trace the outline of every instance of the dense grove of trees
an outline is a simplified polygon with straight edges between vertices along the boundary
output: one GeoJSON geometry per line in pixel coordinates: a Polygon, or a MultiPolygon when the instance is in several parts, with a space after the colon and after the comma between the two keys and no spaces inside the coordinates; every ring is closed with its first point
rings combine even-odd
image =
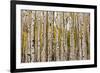
{"type": "Polygon", "coordinates": [[[62,61],[79,60],[86,60],[90,59],[90,15],[89,13],[85,13],[79,12],[80,13],[74,12],[67,12],[49,11],[39,11],[25,10],[21,10],[21,61],[22,63],[33,62],[40,62],[57,61],[62,61]]]}

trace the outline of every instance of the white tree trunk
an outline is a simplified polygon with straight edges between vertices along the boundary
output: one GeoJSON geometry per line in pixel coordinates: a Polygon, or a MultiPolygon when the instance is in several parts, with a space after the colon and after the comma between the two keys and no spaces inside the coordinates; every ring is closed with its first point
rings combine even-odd
{"type": "Polygon", "coordinates": [[[34,62],[35,60],[35,49],[34,51],[35,47],[35,41],[34,37],[35,35],[34,31],[35,19],[35,11],[32,11],[32,15],[31,13],[32,17],[31,28],[31,33],[30,31],[31,35],[31,62],[34,62]]]}
{"type": "Polygon", "coordinates": [[[64,33],[63,35],[64,31],[64,27],[63,22],[64,24],[63,16],[64,18],[63,13],[60,13],[60,19],[61,31],[61,50],[60,48],[61,52],[60,51],[61,55],[60,58],[61,56],[61,61],[64,61],[64,35],[63,37],[64,33]]]}
{"type": "Polygon", "coordinates": [[[76,48],[75,52],[76,56],[76,60],[79,60],[79,43],[78,45],[79,41],[79,35],[78,37],[79,33],[78,27],[79,29],[78,22],[78,13],[75,13],[75,29],[76,33],[75,31],[76,35],[75,34],[76,38],[75,40],[76,40],[75,44],[76,42],[76,47],[74,48],[76,48]]]}
{"type": "Polygon", "coordinates": [[[67,19],[68,15],[67,14],[69,13],[64,12],[64,59],[67,60],[68,60],[68,47],[67,36],[68,36],[67,33],[67,21],[68,23],[67,19]]]}
{"type": "Polygon", "coordinates": [[[82,45],[82,21],[83,23],[82,13],[79,13],[78,18],[79,30],[79,51],[80,55],[78,56],[80,56],[80,60],[84,59],[83,58],[82,45]]]}
{"type": "Polygon", "coordinates": [[[75,59],[75,55],[74,50],[75,49],[74,46],[74,30],[73,17],[73,13],[70,13],[71,16],[69,18],[70,30],[70,60],[74,60],[75,59]]]}
{"type": "Polygon", "coordinates": [[[28,57],[27,62],[31,62],[31,19],[32,19],[31,15],[31,11],[28,11],[27,23],[28,29],[28,34],[27,43],[28,41],[27,45],[28,43],[27,50],[27,59],[28,57]]]}
{"type": "Polygon", "coordinates": [[[55,34],[56,38],[55,37],[56,41],[55,40],[56,44],[55,52],[56,56],[55,54],[56,60],[57,61],[59,61],[60,57],[59,59],[59,36],[58,38],[59,32],[59,27],[60,17],[59,12],[55,12],[54,16],[55,18],[54,22],[56,35],[55,34]]]}
{"type": "Polygon", "coordinates": [[[26,18],[26,14],[25,16],[26,12],[27,11],[22,10],[21,13],[21,41],[22,39],[21,44],[21,53],[22,57],[21,55],[22,59],[21,57],[21,62],[25,62],[26,54],[25,55],[26,48],[26,44],[28,43],[25,43],[27,38],[25,35],[26,32],[25,29],[26,20],[25,22],[26,18]]]}
{"type": "Polygon", "coordinates": [[[37,32],[38,35],[38,40],[37,53],[37,61],[40,62],[40,19],[41,11],[37,11],[36,15],[37,17],[37,21],[38,31],[37,29],[38,33],[37,32]]]}
{"type": "Polygon", "coordinates": [[[45,62],[46,60],[46,28],[47,22],[46,24],[47,17],[46,19],[47,12],[44,11],[43,14],[43,40],[44,44],[43,42],[43,48],[41,52],[41,61],[45,62]]]}
{"type": "Polygon", "coordinates": [[[53,12],[48,12],[48,61],[51,61],[52,59],[52,43],[53,33],[52,35],[53,29],[53,12]]]}

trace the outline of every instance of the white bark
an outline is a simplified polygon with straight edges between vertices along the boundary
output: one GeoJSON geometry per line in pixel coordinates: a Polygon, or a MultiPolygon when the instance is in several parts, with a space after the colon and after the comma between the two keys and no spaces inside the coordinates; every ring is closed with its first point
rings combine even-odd
{"type": "Polygon", "coordinates": [[[37,21],[38,31],[37,29],[38,33],[37,32],[38,35],[38,40],[37,53],[37,61],[40,62],[40,19],[41,11],[37,11],[36,15],[37,17],[37,21]]]}
{"type": "Polygon", "coordinates": [[[56,44],[55,53],[56,55],[55,54],[56,60],[57,61],[59,61],[60,57],[59,59],[59,37],[58,39],[59,32],[59,28],[60,16],[60,12],[55,12],[54,16],[55,18],[54,22],[55,28],[56,36],[55,40],[56,38],[56,44]]]}
{"type": "Polygon", "coordinates": [[[60,19],[61,31],[62,31],[61,36],[61,50],[60,48],[61,52],[60,51],[61,55],[60,58],[61,56],[61,61],[64,61],[64,36],[63,38],[64,33],[63,35],[64,29],[64,22],[63,17],[63,13],[60,13],[60,19]]]}
{"type": "Polygon", "coordinates": [[[31,11],[28,11],[27,22],[28,29],[28,33],[27,44],[28,44],[27,49],[27,59],[28,57],[27,62],[31,62],[31,17],[32,19],[31,15],[31,11]]]}
{"type": "Polygon", "coordinates": [[[79,13],[78,23],[79,25],[79,47],[80,59],[81,61],[83,59],[83,55],[81,54],[83,54],[82,49],[82,26],[83,22],[82,24],[83,20],[82,13],[79,13]]]}
{"type": "Polygon", "coordinates": [[[67,43],[68,45],[67,40],[67,13],[64,12],[64,48],[65,46],[64,51],[64,59],[67,60],[68,60],[68,47],[67,43]]]}
{"type": "Polygon", "coordinates": [[[46,60],[46,27],[47,23],[46,22],[47,18],[46,17],[47,14],[44,10],[43,15],[43,40],[44,44],[43,42],[43,48],[41,52],[41,61],[45,62],[46,60]]]}
{"type": "Polygon", "coordinates": [[[52,44],[53,32],[52,34],[53,30],[53,12],[48,12],[48,61],[51,61],[52,59],[52,44]]]}
{"type": "Polygon", "coordinates": [[[21,44],[21,55],[22,59],[21,57],[21,62],[25,62],[25,52],[26,46],[24,46],[25,42],[24,43],[25,39],[23,31],[24,32],[25,32],[24,28],[25,24],[25,11],[23,9],[21,12],[21,41],[22,39],[21,44]]]}
{"type": "Polygon", "coordinates": [[[34,30],[35,18],[35,11],[32,11],[32,15],[31,13],[32,18],[31,21],[32,19],[31,26],[31,33],[30,31],[31,35],[31,62],[34,62],[35,60],[35,52],[34,54],[35,50],[34,51],[35,47],[35,41],[34,37],[35,35],[34,30]]]}
{"type": "Polygon", "coordinates": [[[68,19],[70,27],[70,60],[74,60],[75,59],[74,48],[75,50],[74,45],[74,30],[73,17],[72,18],[73,14],[72,12],[71,15],[68,19]]]}
{"type": "Polygon", "coordinates": [[[75,13],[75,25],[76,37],[76,51],[75,52],[76,56],[76,60],[79,60],[79,43],[78,45],[79,41],[79,35],[78,37],[79,32],[78,27],[79,29],[78,22],[78,13],[75,13]]]}

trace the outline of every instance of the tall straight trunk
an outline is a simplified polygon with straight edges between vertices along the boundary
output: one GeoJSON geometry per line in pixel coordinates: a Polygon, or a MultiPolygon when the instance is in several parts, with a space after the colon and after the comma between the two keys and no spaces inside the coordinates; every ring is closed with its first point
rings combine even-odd
{"type": "Polygon", "coordinates": [[[31,35],[31,62],[34,62],[35,60],[35,39],[34,38],[35,34],[34,30],[35,20],[35,11],[32,11],[32,15],[31,13],[32,18],[31,21],[32,19],[31,24],[31,33],[30,31],[31,35]]]}
{"type": "Polygon", "coordinates": [[[82,28],[82,50],[83,54],[82,52],[83,60],[85,60],[87,59],[87,52],[86,39],[86,25],[84,19],[85,19],[84,16],[85,14],[83,12],[83,16],[81,17],[83,17],[82,28]]]}
{"type": "Polygon", "coordinates": [[[25,14],[23,10],[21,12],[21,62],[25,62],[25,58],[24,51],[24,44],[23,46],[24,42],[24,40],[23,31],[24,33],[23,29],[25,18],[24,14],[25,14]]]}
{"type": "Polygon", "coordinates": [[[69,13],[64,12],[64,18],[63,16],[64,20],[64,59],[67,60],[68,60],[68,46],[67,43],[68,45],[67,40],[67,35],[68,37],[67,32],[67,14],[69,13]]]}
{"type": "Polygon", "coordinates": [[[73,13],[73,23],[74,27],[73,31],[74,37],[74,59],[77,60],[79,55],[78,52],[79,54],[78,41],[78,24],[77,17],[77,13],[73,13]]]}
{"type": "Polygon", "coordinates": [[[38,25],[37,20],[38,22],[37,18],[38,19],[37,15],[37,11],[36,10],[35,16],[36,20],[35,18],[35,60],[37,63],[38,59],[37,61],[38,53],[37,55],[38,51],[38,33],[37,35],[38,31],[37,32],[38,28],[38,25]]]}
{"type": "Polygon", "coordinates": [[[26,44],[25,55],[25,62],[28,62],[28,54],[27,56],[28,52],[28,12],[26,10],[26,15],[25,19],[26,23],[25,21],[26,26],[24,27],[26,27],[25,31],[27,36],[26,40],[26,44]]]}
{"type": "Polygon", "coordinates": [[[89,41],[90,35],[90,28],[89,30],[90,26],[89,27],[90,21],[89,20],[90,18],[89,13],[84,13],[84,31],[85,35],[84,38],[86,46],[85,50],[84,48],[85,56],[84,55],[85,58],[83,59],[89,59],[90,51],[90,39],[89,41]]]}
{"type": "Polygon", "coordinates": [[[64,62],[64,36],[63,38],[64,32],[64,22],[63,17],[63,13],[60,13],[60,19],[61,31],[61,47],[60,52],[61,50],[60,54],[61,52],[60,56],[61,55],[60,57],[62,58],[60,58],[62,62],[63,60],[64,62]]]}
{"type": "Polygon", "coordinates": [[[41,53],[43,46],[43,38],[42,40],[43,36],[43,11],[40,11],[40,63],[41,61],[41,53]]]}
{"type": "Polygon", "coordinates": [[[67,60],[70,60],[70,19],[69,21],[70,14],[71,13],[68,12],[64,13],[66,26],[66,30],[67,30],[66,32],[67,36],[66,34],[66,39],[67,51],[66,49],[67,53],[67,57],[66,55],[67,60]]]}
{"type": "Polygon", "coordinates": [[[74,24],[73,17],[73,13],[70,13],[69,21],[70,27],[70,60],[75,60],[75,56],[74,49],[75,49],[74,44],[74,24]]]}
{"type": "Polygon", "coordinates": [[[59,32],[59,25],[60,17],[59,12],[55,12],[54,16],[55,18],[54,22],[55,28],[55,33],[56,31],[55,38],[55,44],[56,42],[55,46],[56,45],[55,49],[55,53],[56,61],[59,61],[59,36],[58,38],[59,32]]]}
{"type": "Polygon", "coordinates": [[[78,18],[78,13],[75,13],[75,29],[76,33],[75,31],[76,36],[75,34],[76,38],[76,60],[77,60],[81,59],[79,57],[79,43],[78,45],[79,41],[79,35],[78,37],[79,33],[79,29],[78,18]]]}
{"type": "Polygon", "coordinates": [[[47,16],[47,12],[45,10],[43,13],[43,31],[42,29],[43,33],[43,48],[41,52],[41,61],[44,62],[46,61],[46,42],[47,44],[46,39],[46,28],[47,22],[46,24],[47,19],[46,14],[47,16]]]}
{"type": "Polygon", "coordinates": [[[53,32],[52,34],[53,30],[53,12],[48,12],[48,61],[51,61],[52,59],[52,44],[53,38],[52,40],[53,36],[53,32]]]}
{"type": "Polygon", "coordinates": [[[87,22],[86,26],[87,36],[87,40],[86,38],[87,42],[87,59],[90,59],[90,14],[87,14],[86,19],[87,17],[86,24],[87,22]]]}
{"type": "Polygon", "coordinates": [[[42,55],[41,54],[43,50],[44,41],[42,40],[44,39],[43,36],[43,24],[44,26],[43,22],[44,24],[43,19],[43,11],[41,11],[40,24],[40,28],[41,26],[40,31],[40,49],[41,47],[40,52],[40,61],[42,61],[42,55]]]}
{"type": "Polygon", "coordinates": [[[27,62],[31,62],[31,17],[32,19],[31,15],[31,11],[28,11],[27,23],[28,29],[28,33],[27,44],[28,44],[27,49],[27,62]]]}
{"type": "Polygon", "coordinates": [[[81,61],[83,59],[83,55],[82,46],[82,28],[83,16],[82,18],[83,14],[81,13],[79,13],[78,21],[79,25],[79,47],[80,59],[81,61]]]}
{"type": "Polygon", "coordinates": [[[53,36],[52,40],[53,38],[52,45],[52,61],[56,61],[56,56],[55,51],[56,53],[55,47],[56,49],[56,43],[55,43],[56,41],[55,37],[56,39],[55,35],[56,37],[55,26],[56,28],[55,23],[56,17],[55,16],[55,12],[53,10],[53,30],[52,28],[53,32],[51,33],[53,33],[52,37],[53,36]]]}
{"type": "Polygon", "coordinates": [[[21,18],[22,16],[21,21],[21,55],[22,59],[21,57],[21,62],[25,62],[26,56],[25,52],[26,50],[26,45],[27,45],[26,41],[27,37],[26,26],[26,14],[25,16],[26,12],[27,11],[23,10],[21,12],[21,18]]]}
{"type": "Polygon", "coordinates": [[[24,12],[23,10],[23,15],[22,24],[23,22],[22,29],[23,30],[22,34],[23,38],[22,36],[23,40],[22,39],[23,44],[23,48],[24,58],[24,62],[29,62],[30,58],[29,54],[30,54],[29,46],[28,41],[29,43],[28,35],[29,37],[29,32],[28,29],[30,20],[29,22],[30,15],[29,17],[29,12],[25,10],[24,12]]]}
{"type": "Polygon", "coordinates": [[[38,34],[37,32],[38,36],[38,40],[37,51],[37,61],[40,62],[40,19],[41,11],[37,11],[36,15],[37,17],[37,22],[38,30],[37,28],[38,34]]]}

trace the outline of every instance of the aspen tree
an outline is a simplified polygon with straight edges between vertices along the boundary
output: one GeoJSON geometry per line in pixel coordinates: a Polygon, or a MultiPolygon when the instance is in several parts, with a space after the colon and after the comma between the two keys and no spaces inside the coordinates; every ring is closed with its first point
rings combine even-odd
{"type": "Polygon", "coordinates": [[[88,39],[87,44],[87,52],[88,54],[87,59],[90,59],[90,14],[88,13],[86,18],[87,18],[86,22],[87,20],[87,28],[86,26],[87,30],[87,41],[88,39]]]}
{"type": "Polygon", "coordinates": [[[69,21],[70,27],[70,60],[75,60],[75,57],[74,48],[75,50],[74,45],[74,28],[73,17],[73,13],[70,13],[69,21]]]}
{"type": "Polygon", "coordinates": [[[25,58],[24,51],[24,45],[23,47],[24,41],[23,33],[23,29],[24,21],[23,23],[24,19],[25,19],[23,10],[21,10],[21,62],[25,62],[25,58]]]}
{"type": "Polygon", "coordinates": [[[63,35],[64,29],[64,24],[63,17],[63,13],[60,13],[60,19],[61,31],[61,47],[60,52],[61,50],[60,54],[61,52],[60,56],[61,54],[60,58],[61,56],[61,61],[65,60],[64,59],[64,36],[63,38],[64,33],[63,35]]]}
{"type": "Polygon", "coordinates": [[[53,33],[52,31],[53,35],[52,48],[53,46],[52,51],[52,61],[56,61],[55,51],[56,52],[55,50],[56,46],[55,43],[56,45],[55,40],[56,40],[55,37],[56,39],[55,34],[55,22],[56,18],[55,15],[55,11],[53,11],[53,33]]]}
{"type": "Polygon", "coordinates": [[[52,60],[55,61],[56,61],[56,22],[55,24],[56,18],[56,12],[53,12],[53,17],[54,15],[53,19],[54,17],[53,24],[54,24],[53,27],[53,43],[52,41],[53,45],[52,44],[53,47],[52,56],[52,60]]]}
{"type": "Polygon", "coordinates": [[[44,24],[43,19],[43,15],[44,11],[41,11],[40,24],[41,24],[40,27],[41,27],[40,30],[40,49],[41,47],[40,54],[40,59],[42,63],[42,57],[43,55],[42,54],[44,42],[43,39],[44,39],[43,36],[43,26],[44,24]]]}
{"type": "Polygon", "coordinates": [[[67,29],[66,27],[67,33],[67,41],[66,39],[67,45],[67,60],[70,60],[70,21],[69,20],[70,14],[71,13],[67,12],[65,14],[66,19],[65,17],[66,25],[67,29]]]}
{"type": "Polygon", "coordinates": [[[47,12],[45,10],[43,13],[43,40],[44,44],[43,42],[43,48],[41,52],[41,61],[45,62],[46,60],[46,42],[47,44],[46,39],[46,28],[47,22],[46,24],[47,16],[46,18],[47,12]]]}
{"type": "Polygon", "coordinates": [[[38,40],[37,51],[37,61],[40,62],[40,19],[41,11],[37,11],[36,15],[37,19],[37,23],[38,29],[37,28],[38,34],[37,32],[38,36],[38,38],[37,42],[38,40]]]}
{"type": "Polygon", "coordinates": [[[59,36],[58,38],[59,33],[58,28],[59,30],[59,25],[60,17],[59,12],[55,12],[54,16],[55,16],[54,24],[55,26],[55,33],[56,31],[55,37],[56,41],[54,42],[56,43],[55,52],[56,61],[59,61],[59,36]]]}
{"type": "Polygon", "coordinates": [[[35,57],[34,61],[37,62],[37,50],[38,40],[37,42],[38,38],[38,34],[36,33],[38,33],[37,29],[38,31],[37,19],[37,14],[36,16],[37,12],[36,10],[35,13],[35,18],[34,31],[34,46],[35,48],[34,49],[35,53],[34,51],[35,55],[34,53],[35,57]]]}
{"type": "Polygon", "coordinates": [[[27,48],[27,62],[31,62],[31,44],[30,46],[31,42],[31,33],[30,35],[31,31],[31,28],[30,30],[31,27],[30,28],[31,25],[31,11],[27,11],[28,15],[27,16],[27,22],[28,32],[27,45],[28,45],[27,48]]]}
{"type": "Polygon", "coordinates": [[[25,28],[25,23],[26,25],[25,20],[25,15],[26,17],[25,12],[23,9],[21,12],[21,55],[22,59],[21,57],[21,62],[25,62],[25,60],[26,54],[25,56],[26,44],[27,44],[26,41],[27,38],[25,28]]]}
{"type": "Polygon", "coordinates": [[[22,31],[23,38],[22,36],[23,40],[22,39],[23,43],[23,47],[24,51],[23,49],[24,53],[24,62],[29,62],[30,56],[28,55],[30,51],[29,49],[29,45],[28,42],[29,42],[28,38],[28,34],[29,30],[28,32],[29,20],[28,22],[29,18],[29,14],[27,10],[23,10],[23,15],[24,13],[23,17],[24,16],[22,20],[23,26],[22,27],[23,33],[22,31]]]}
{"type": "Polygon", "coordinates": [[[67,32],[67,21],[68,23],[67,19],[68,13],[66,12],[64,12],[64,48],[65,46],[64,51],[64,56],[65,60],[68,60],[68,46],[67,43],[68,45],[67,40],[67,35],[68,37],[67,32]]]}
{"type": "Polygon", "coordinates": [[[74,59],[77,60],[79,55],[78,52],[79,54],[78,41],[78,31],[77,27],[78,27],[77,14],[75,11],[73,14],[73,20],[74,30],[73,28],[74,32],[73,30],[74,38],[74,59]]]}
{"type": "Polygon", "coordinates": [[[49,11],[48,14],[48,61],[51,61],[52,59],[52,43],[53,33],[52,35],[53,29],[53,12],[49,11]]]}
{"type": "Polygon", "coordinates": [[[35,60],[35,39],[34,38],[35,34],[34,30],[35,20],[35,11],[32,11],[32,15],[31,13],[32,18],[31,21],[32,19],[31,26],[31,33],[30,31],[31,35],[31,62],[34,62],[35,60]]]}
{"type": "Polygon", "coordinates": [[[76,38],[76,60],[79,60],[79,30],[78,17],[78,13],[75,13],[75,26],[76,34],[75,32],[76,36],[75,34],[76,38]]]}
{"type": "Polygon", "coordinates": [[[86,54],[85,59],[89,59],[90,57],[90,28],[89,30],[90,26],[90,14],[88,13],[84,13],[84,17],[85,29],[85,34],[86,32],[85,38],[86,42],[85,40],[86,44],[86,49],[85,50],[86,54]]]}
{"type": "Polygon", "coordinates": [[[42,54],[41,54],[43,50],[44,41],[42,40],[44,39],[43,36],[43,24],[44,26],[43,22],[44,24],[43,19],[43,12],[45,11],[41,11],[40,24],[40,28],[41,26],[40,31],[40,49],[41,47],[40,52],[40,60],[42,63],[42,54]]]}
{"type": "Polygon", "coordinates": [[[83,22],[82,24],[83,20],[83,14],[81,13],[79,13],[78,21],[79,25],[79,51],[80,55],[78,56],[80,56],[80,60],[84,59],[83,58],[82,45],[82,26],[83,22]]]}
{"type": "Polygon", "coordinates": [[[83,18],[82,31],[82,48],[83,56],[83,60],[86,60],[87,58],[87,52],[86,39],[86,28],[85,17],[84,19],[85,14],[83,12],[83,18]]]}

